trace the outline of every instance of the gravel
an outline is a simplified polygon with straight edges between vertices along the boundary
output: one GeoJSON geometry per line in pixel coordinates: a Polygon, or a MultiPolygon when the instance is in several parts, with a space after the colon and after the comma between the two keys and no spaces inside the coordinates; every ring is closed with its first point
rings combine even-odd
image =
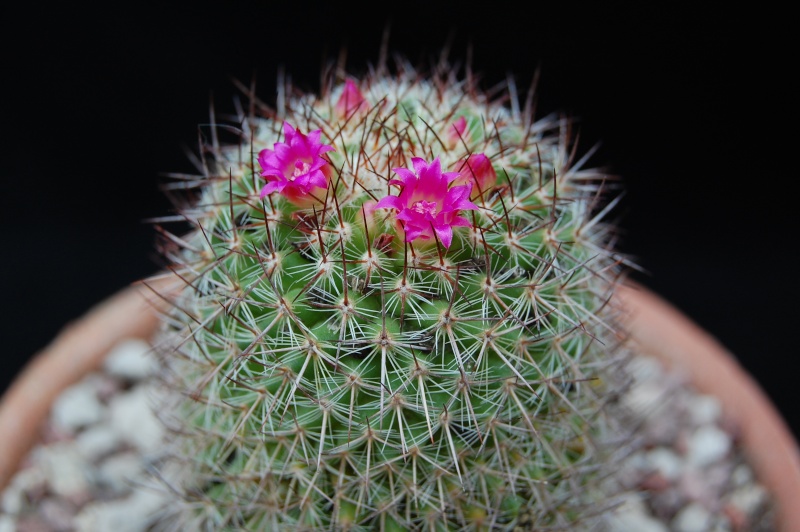
{"type": "MultiPolygon", "coordinates": [[[[41,441],[33,450],[0,498],[0,532],[144,532],[150,525],[148,517],[170,502],[163,492],[147,486],[148,457],[158,450],[163,430],[149,407],[152,391],[147,377],[154,365],[146,343],[127,339],[111,352],[102,372],[91,375],[64,392],[54,405],[50,419],[42,430],[41,441]]],[[[605,520],[604,529],[622,532],[734,532],[775,530],[772,502],[766,490],[758,484],[740,449],[736,427],[727,420],[717,399],[694,393],[680,377],[666,372],[654,359],[638,358],[634,362],[634,385],[622,399],[634,421],[642,424],[637,439],[619,474],[625,490],[614,513],[605,520]]]]}
{"type": "Polygon", "coordinates": [[[633,385],[623,400],[633,416],[633,421],[641,423],[637,441],[633,442],[635,450],[626,460],[620,472],[621,483],[628,488],[616,513],[608,520],[607,527],[611,531],[650,532],[666,531],[687,532],[714,532],[775,531],[774,509],[765,489],[758,484],[740,446],[737,429],[723,413],[721,404],[715,397],[699,394],[691,389],[682,377],[666,371],[655,359],[640,357],[632,361],[633,385]]]}

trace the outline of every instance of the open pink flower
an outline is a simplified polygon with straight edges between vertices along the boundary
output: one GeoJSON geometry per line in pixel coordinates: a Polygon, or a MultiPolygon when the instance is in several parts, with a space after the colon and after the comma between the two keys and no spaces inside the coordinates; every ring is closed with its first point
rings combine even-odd
{"type": "Polygon", "coordinates": [[[478,190],[482,193],[494,186],[497,180],[497,175],[488,157],[482,153],[472,154],[465,160],[455,165],[460,176],[452,183],[455,185],[462,185],[473,182],[477,185],[478,190]]]}
{"type": "Polygon", "coordinates": [[[262,198],[271,193],[278,192],[294,204],[303,207],[318,201],[314,196],[315,189],[326,190],[330,174],[330,163],[320,155],[335,149],[330,145],[324,144],[320,141],[321,131],[317,130],[305,135],[288,123],[284,123],[285,142],[276,142],[272,149],[264,149],[259,153],[258,161],[262,169],[261,176],[266,178],[267,183],[262,189],[260,194],[262,198]]]}
{"type": "Polygon", "coordinates": [[[352,80],[348,79],[345,83],[345,87],[335,106],[335,111],[338,117],[345,118],[356,113],[369,110],[370,106],[357,86],[352,80]]]}
{"type": "Polygon", "coordinates": [[[425,240],[432,240],[435,233],[446,248],[450,247],[453,238],[452,227],[472,225],[466,218],[458,215],[460,210],[478,210],[477,206],[468,200],[472,189],[472,183],[459,186],[449,186],[460,175],[456,172],[442,173],[438,156],[429,164],[422,158],[414,157],[412,160],[414,171],[402,167],[392,169],[400,178],[392,180],[390,184],[403,186],[398,196],[387,196],[379,200],[375,208],[394,209],[398,211],[396,217],[404,229],[406,242],[410,242],[418,238],[425,240]]]}

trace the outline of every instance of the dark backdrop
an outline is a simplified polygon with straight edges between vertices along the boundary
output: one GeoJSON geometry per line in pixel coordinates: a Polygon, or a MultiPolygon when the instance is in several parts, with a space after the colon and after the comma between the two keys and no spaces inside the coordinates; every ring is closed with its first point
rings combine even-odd
{"type": "Polygon", "coordinates": [[[171,212],[158,187],[163,172],[194,171],[184,151],[194,149],[199,125],[207,121],[210,99],[220,111],[230,111],[236,90],[230,78],[249,81],[255,73],[261,98],[272,101],[279,66],[302,88],[317,90],[321,66],[346,47],[349,66],[357,72],[377,60],[382,31],[390,26],[389,49],[420,65],[451,42],[453,59],[463,59],[471,46],[473,66],[490,86],[513,74],[524,90],[538,67],[541,71],[538,98],[540,114],[559,110],[579,119],[583,149],[602,143],[592,161],[623,177],[629,188],[621,209],[622,250],[634,255],[647,273],[634,276],[678,306],[735,353],[785,415],[796,434],[800,433],[800,412],[792,366],[798,353],[797,329],[798,269],[792,246],[799,240],[793,193],[796,123],[788,118],[798,91],[789,84],[796,57],[790,50],[789,15],[760,4],[757,12],[649,6],[585,8],[565,3],[529,6],[524,12],[503,1],[447,5],[407,1],[348,8],[337,4],[220,2],[216,7],[118,7],[111,13],[64,6],[55,10],[32,3],[3,8],[0,173],[0,296],[2,300],[0,389],[4,389],[25,362],[67,323],[110,294],[159,268],[153,228],[142,220],[171,212]]]}

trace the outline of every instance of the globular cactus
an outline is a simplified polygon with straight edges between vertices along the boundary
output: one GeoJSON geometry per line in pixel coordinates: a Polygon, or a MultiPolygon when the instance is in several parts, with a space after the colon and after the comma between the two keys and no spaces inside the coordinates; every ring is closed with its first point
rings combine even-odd
{"type": "Polygon", "coordinates": [[[203,175],[183,177],[171,187],[194,192],[193,200],[181,205],[179,218],[193,225],[188,235],[165,233],[164,253],[183,286],[164,322],[163,377],[179,398],[159,410],[171,430],[171,457],[181,472],[171,487],[181,495],[164,522],[177,529],[320,530],[513,530],[568,529],[588,524],[609,503],[608,474],[615,468],[613,407],[624,370],[611,297],[625,264],[612,249],[614,228],[604,221],[610,207],[606,176],[576,160],[568,120],[556,116],[537,120],[508,87],[494,96],[442,66],[423,76],[401,60],[391,72],[382,66],[359,80],[331,72],[318,97],[281,85],[275,110],[254,99],[224,129],[238,134],[238,142],[222,146],[214,125],[201,154],[203,175]]]}

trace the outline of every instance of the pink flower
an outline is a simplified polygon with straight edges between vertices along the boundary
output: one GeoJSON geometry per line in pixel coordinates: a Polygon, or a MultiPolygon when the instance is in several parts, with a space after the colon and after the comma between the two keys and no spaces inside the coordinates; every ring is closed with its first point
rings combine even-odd
{"type": "Polygon", "coordinates": [[[419,238],[432,241],[435,233],[446,248],[450,247],[453,237],[452,226],[472,226],[467,219],[458,215],[460,210],[478,210],[477,206],[468,200],[473,185],[449,186],[460,175],[456,172],[442,173],[438,157],[429,164],[422,158],[414,157],[412,160],[414,171],[404,168],[393,168],[400,178],[392,180],[390,184],[403,186],[398,196],[387,196],[379,200],[375,208],[394,209],[398,211],[396,218],[402,225],[407,243],[419,238]]]}
{"type": "Polygon", "coordinates": [[[497,175],[488,157],[482,153],[470,155],[467,159],[462,162],[457,164],[457,169],[460,175],[453,183],[455,185],[463,185],[472,182],[476,184],[479,191],[482,193],[494,186],[497,180],[497,175]]]}
{"type": "Polygon", "coordinates": [[[338,117],[342,118],[346,118],[360,111],[365,111],[370,109],[369,104],[357,86],[352,80],[348,79],[345,83],[345,87],[335,106],[335,111],[338,117]]]}
{"type": "Polygon", "coordinates": [[[467,127],[467,125],[465,117],[461,116],[447,129],[447,136],[450,146],[454,147],[460,143],[462,138],[464,138],[467,127]]]}
{"type": "Polygon", "coordinates": [[[259,153],[258,161],[262,169],[261,176],[266,178],[267,183],[262,189],[260,194],[262,198],[274,192],[279,192],[291,202],[301,207],[308,206],[319,200],[313,193],[315,188],[326,190],[330,174],[330,164],[321,155],[335,148],[320,141],[321,131],[317,130],[306,135],[287,123],[284,123],[285,142],[276,142],[272,150],[264,149],[259,153]]]}

